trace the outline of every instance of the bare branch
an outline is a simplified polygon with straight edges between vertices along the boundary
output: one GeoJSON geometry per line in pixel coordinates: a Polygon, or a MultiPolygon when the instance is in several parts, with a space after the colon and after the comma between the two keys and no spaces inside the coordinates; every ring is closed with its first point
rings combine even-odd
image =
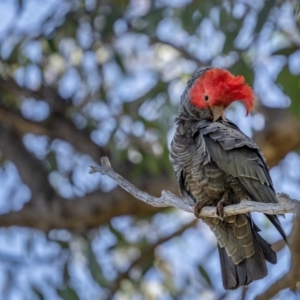
{"type": "MultiPolygon", "coordinates": [[[[90,173],[100,172],[101,174],[106,175],[113,179],[118,185],[136,198],[150,205],[157,207],[166,207],[173,206],[185,211],[193,213],[194,211],[194,203],[191,199],[181,198],[167,191],[162,191],[162,195],[158,198],[140,190],[113,170],[107,157],[102,157],[100,167],[91,167],[90,173]]],[[[274,214],[295,213],[300,209],[300,205],[299,201],[292,199],[287,195],[283,193],[277,194],[278,204],[263,203],[244,200],[239,204],[227,206],[224,210],[226,216],[252,212],[260,212],[270,214],[274,214]]],[[[205,217],[218,217],[215,207],[204,207],[201,211],[200,216],[205,217]]]]}
{"type": "Polygon", "coordinates": [[[59,113],[52,113],[51,118],[41,122],[33,122],[22,117],[20,113],[12,111],[0,105],[0,121],[1,127],[4,127],[21,136],[27,133],[32,133],[38,135],[45,135],[53,139],[55,138],[67,141],[80,152],[89,154],[95,161],[98,161],[102,155],[108,155],[108,150],[102,147],[100,147],[91,140],[89,131],[85,129],[79,129],[65,116],[59,113]]]}
{"type": "Polygon", "coordinates": [[[19,137],[13,132],[5,128],[0,127],[0,149],[4,157],[12,161],[16,166],[23,181],[30,189],[33,196],[32,201],[36,203],[40,206],[45,202],[49,201],[55,193],[54,189],[53,189],[48,180],[48,174],[43,165],[41,161],[34,157],[26,148],[19,137]]]}

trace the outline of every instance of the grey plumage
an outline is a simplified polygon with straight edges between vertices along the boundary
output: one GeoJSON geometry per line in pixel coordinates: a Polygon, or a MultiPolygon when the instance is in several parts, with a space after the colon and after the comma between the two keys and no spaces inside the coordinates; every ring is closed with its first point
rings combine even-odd
{"type": "MultiPolygon", "coordinates": [[[[266,162],[259,148],[251,139],[241,132],[235,124],[223,118],[213,122],[210,109],[199,110],[189,102],[189,91],[199,77],[203,75],[209,68],[197,72],[188,83],[187,87],[182,96],[179,114],[176,120],[177,128],[171,146],[170,157],[178,183],[181,194],[185,197],[189,197],[199,204],[216,206],[225,197],[230,204],[239,203],[243,198],[261,202],[276,203],[276,196],[266,162]]],[[[225,218],[221,220],[216,218],[203,218],[217,238],[220,257],[223,284],[226,289],[234,289],[240,286],[248,284],[254,280],[261,279],[267,275],[266,260],[272,263],[276,263],[276,254],[265,240],[258,234],[259,230],[252,220],[250,214],[243,214],[225,218]]],[[[267,216],[286,240],[285,234],[277,217],[269,215],[267,216]]]]}

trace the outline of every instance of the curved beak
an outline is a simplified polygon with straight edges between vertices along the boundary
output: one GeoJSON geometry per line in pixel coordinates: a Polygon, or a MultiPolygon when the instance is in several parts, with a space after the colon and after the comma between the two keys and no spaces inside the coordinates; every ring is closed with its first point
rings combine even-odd
{"type": "Polygon", "coordinates": [[[213,115],[213,122],[217,121],[223,114],[223,113],[225,109],[225,107],[221,106],[213,106],[215,107],[210,107],[210,109],[213,115]]]}

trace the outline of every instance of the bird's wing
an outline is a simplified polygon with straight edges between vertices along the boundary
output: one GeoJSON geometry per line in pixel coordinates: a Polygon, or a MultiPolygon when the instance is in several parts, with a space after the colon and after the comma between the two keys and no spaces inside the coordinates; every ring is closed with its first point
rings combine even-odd
{"type": "MultiPolygon", "coordinates": [[[[222,170],[236,179],[241,185],[244,190],[251,200],[259,202],[273,203],[277,203],[276,196],[266,161],[258,147],[253,141],[239,130],[237,126],[230,122],[221,121],[221,122],[206,123],[199,127],[200,130],[204,138],[208,152],[211,158],[218,166],[222,170]]],[[[285,239],[287,239],[278,219],[277,216],[266,215],[285,239]]]]}
{"type": "Polygon", "coordinates": [[[276,203],[277,201],[271,178],[270,177],[267,165],[257,145],[250,139],[241,132],[233,127],[217,122],[213,123],[207,123],[206,125],[201,131],[204,138],[207,149],[211,157],[215,162],[225,173],[230,175],[237,179],[242,185],[246,192],[253,201],[272,203],[276,203]]]}

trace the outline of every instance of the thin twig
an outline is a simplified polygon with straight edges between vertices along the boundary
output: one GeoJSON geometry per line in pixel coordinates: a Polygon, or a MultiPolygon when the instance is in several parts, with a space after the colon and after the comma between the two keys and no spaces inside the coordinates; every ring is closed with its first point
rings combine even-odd
{"type": "MultiPolygon", "coordinates": [[[[181,198],[168,191],[162,191],[162,195],[158,198],[140,190],[120,175],[113,170],[107,157],[102,157],[100,161],[100,166],[97,167],[91,166],[90,174],[99,172],[103,175],[106,175],[115,181],[118,185],[136,198],[146,203],[155,207],[168,207],[172,206],[185,211],[193,213],[195,204],[192,199],[185,198],[181,198]]],[[[264,203],[244,200],[239,204],[232,205],[224,207],[224,212],[226,216],[252,212],[259,212],[273,215],[274,214],[297,213],[300,208],[300,202],[294,199],[292,199],[287,195],[283,193],[278,193],[277,196],[278,204],[272,203],[264,203]]],[[[200,217],[218,217],[215,207],[207,206],[201,209],[200,217]]]]}

